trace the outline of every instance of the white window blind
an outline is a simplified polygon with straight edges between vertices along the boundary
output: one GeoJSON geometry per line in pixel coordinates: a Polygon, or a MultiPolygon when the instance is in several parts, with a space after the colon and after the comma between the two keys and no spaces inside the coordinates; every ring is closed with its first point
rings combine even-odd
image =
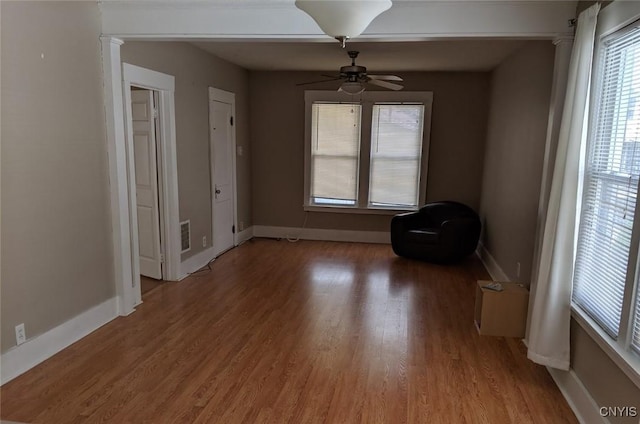
{"type": "Polygon", "coordinates": [[[375,104],[373,108],[371,142],[371,154],[369,196],[369,206],[378,207],[418,207],[421,160],[424,106],[416,104],[375,104]]]}
{"type": "MultiPolygon", "coordinates": [[[[640,32],[637,28],[622,35],[603,42],[599,73],[601,78],[597,90],[594,107],[594,123],[590,132],[585,169],[584,193],[578,241],[574,281],[573,301],[602,327],[615,340],[619,335],[626,285],[635,276],[628,276],[628,270],[640,171],[640,32]]],[[[634,334],[632,344],[637,352],[640,348],[640,309],[637,298],[633,327],[634,334]]]]}
{"type": "MultiPolygon", "coordinates": [[[[620,40],[618,62],[623,70],[621,78],[623,84],[621,88],[619,111],[623,118],[625,126],[624,132],[625,144],[627,148],[626,155],[623,159],[625,168],[633,174],[637,186],[638,176],[640,172],[640,56],[640,28],[636,28],[620,40]]],[[[640,355],[640,289],[638,285],[638,275],[636,275],[636,283],[633,320],[632,321],[632,335],[631,348],[640,355]]]]}
{"type": "Polygon", "coordinates": [[[312,106],[311,151],[311,179],[310,194],[312,203],[322,205],[338,205],[351,206],[356,204],[357,197],[360,137],[361,106],[356,104],[315,103],[312,106]]]}

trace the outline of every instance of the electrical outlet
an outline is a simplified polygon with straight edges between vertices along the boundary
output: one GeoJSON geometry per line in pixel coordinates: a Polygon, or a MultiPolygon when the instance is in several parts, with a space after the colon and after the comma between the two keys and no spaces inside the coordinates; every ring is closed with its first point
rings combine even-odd
{"type": "Polygon", "coordinates": [[[207,245],[207,238],[208,237],[204,236],[202,238],[202,247],[206,247],[207,245]]]}
{"type": "Polygon", "coordinates": [[[241,221],[239,223],[239,231],[243,231],[244,229],[244,223],[245,222],[241,221]]]}
{"type": "Polygon", "coordinates": [[[16,341],[17,345],[20,345],[26,341],[26,335],[24,323],[18,324],[15,328],[16,341]]]}
{"type": "Polygon", "coordinates": [[[516,270],[517,278],[520,278],[521,270],[521,266],[520,262],[517,262],[517,268],[516,270]]]}

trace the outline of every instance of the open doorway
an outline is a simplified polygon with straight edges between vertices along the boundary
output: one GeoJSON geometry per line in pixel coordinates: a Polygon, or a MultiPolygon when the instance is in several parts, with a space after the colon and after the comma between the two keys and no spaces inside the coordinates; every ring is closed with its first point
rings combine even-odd
{"type": "Polygon", "coordinates": [[[160,206],[162,202],[162,179],[160,175],[162,171],[162,165],[158,140],[160,136],[160,116],[158,112],[158,91],[131,86],[131,121],[134,163],[134,173],[136,196],[136,203],[135,207],[138,226],[138,253],[140,280],[140,289],[142,297],[160,285],[163,279],[163,259],[164,255],[163,242],[164,238],[163,229],[163,212],[160,206]]]}
{"type": "Polygon", "coordinates": [[[123,63],[124,112],[126,157],[127,201],[129,228],[131,276],[130,285],[123,281],[123,294],[131,299],[133,308],[142,302],[142,292],[147,293],[163,281],[178,281],[180,261],[176,148],[175,143],[174,76],[123,63]]]}

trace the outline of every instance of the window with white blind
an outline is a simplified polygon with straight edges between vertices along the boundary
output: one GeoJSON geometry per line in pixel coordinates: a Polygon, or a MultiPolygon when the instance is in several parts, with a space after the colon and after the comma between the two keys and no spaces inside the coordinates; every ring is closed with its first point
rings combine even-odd
{"type": "Polygon", "coordinates": [[[343,93],[320,91],[305,91],[307,121],[306,125],[305,190],[304,206],[306,210],[349,211],[382,211],[415,210],[424,202],[426,187],[426,171],[431,111],[432,92],[367,92],[353,97],[343,93]]]}
{"type": "Polygon", "coordinates": [[[422,139],[422,129],[424,110],[424,105],[414,105],[374,104],[371,135],[371,163],[370,168],[369,207],[386,207],[417,208],[419,200],[419,183],[421,167],[422,139]]]}
{"type": "Polygon", "coordinates": [[[352,206],[356,204],[360,139],[360,127],[361,107],[357,104],[313,104],[312,109],[311,160],[311,202],[318,205],[335,205],[352,206]]]}
{"type": "Polygon", "coordinates": [[[640,29],[636,27],[622,30],[601,41],[597,62],[590,127],[588,137],[583,194],[575,267],[573,293],[573,303],[611,338],[621,351],[640,354],[640,291],[638,287],[638,246],[640,238],[640,224],[637,200],[640,177],[640,29]]]}

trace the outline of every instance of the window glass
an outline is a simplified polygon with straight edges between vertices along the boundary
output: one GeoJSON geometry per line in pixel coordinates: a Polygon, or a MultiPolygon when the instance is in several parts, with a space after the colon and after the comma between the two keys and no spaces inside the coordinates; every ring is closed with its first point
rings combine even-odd
{"type": "MultiPolygon", "coordinates": [[[[578,241],[574,282],[573,300],[605,330],[615,340],[619,335],[626,286],[633,277],[628,275],[634,219],[640,173],[640,116],[637,105],[640,94],[640,31],[636,29],[604,42],[599,73],[601,77],[594,105],[594,123],[590,132],[585,169],[584,193],[578,241]]],[[[636,337],[639,316],[636,310],[636,337]]]]}
{"type": "Polygon", "coordinates": [[[378,104],[373,106],[371,141],[371,154],[369,200],[370,206],[387,207],[418,207],[424,109],[424,105],[402,105],[378,104]]]}
{"type": "Polygon", "coordinates": [[[316,103],[312,105],[311,166],[311,204],[330,205],[355,206],[357,202],[357,189],[359,161],[361,106],[356,104],[337,104],[316,103]]]}

